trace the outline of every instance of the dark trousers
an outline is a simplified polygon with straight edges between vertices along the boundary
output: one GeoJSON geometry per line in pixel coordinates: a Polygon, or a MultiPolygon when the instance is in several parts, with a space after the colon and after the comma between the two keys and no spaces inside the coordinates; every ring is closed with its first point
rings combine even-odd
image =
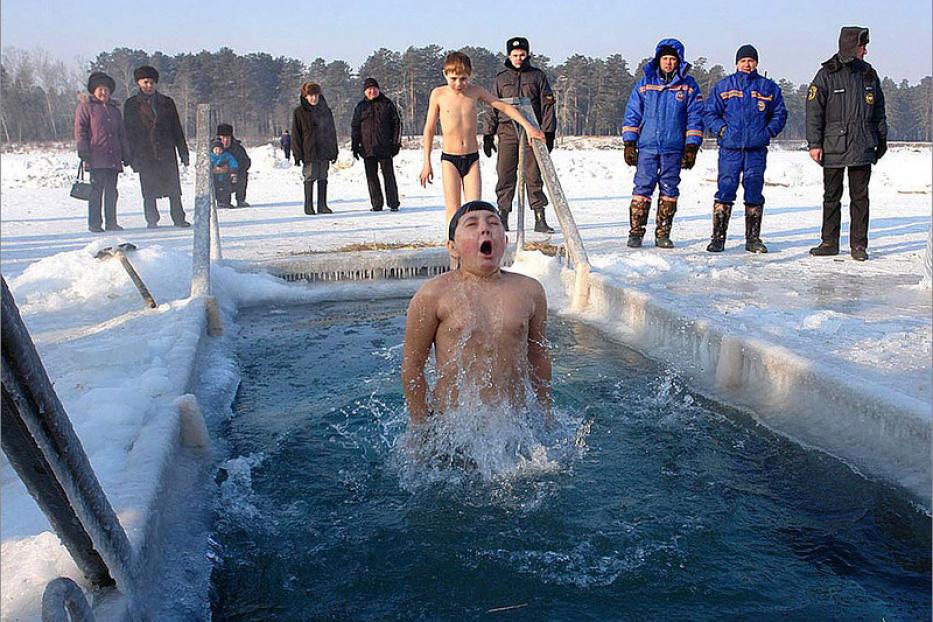
{"type": "Polygon", "coordinates": [[[92,188],[88,204],[88,228],[100,228],[102,224],[101,209],[103,202],[104,221],[108,229],[117,225],[116,206],[118,195],[117,185],[118,171],[114,169],[93,169],[89,170],[92,188]]]}
{"type": "MultiPolygon", "coordinates": [[[[157,206],[157,199],[153,197],[144,197],[143,205],[144,207],[144,213],[146,220],[149,225],[154,225],[158,223],[160,219],[160,215],[157,206]]],[[[173,195],[169,196],[170,206],[170,213],[174,224],[178,224],[185,221],[185,213],[181,201],[181,195],[173,195]]]]}
{"type": "Polygon", "coordinates": [[[282,147],[284,155],[284,159],[288,160],[291,156],[291,149],[290,145],[286,145],[282,147]]]}
{"type": "MultiPolygon", "coordinates": [[[[871,165],[848,167],[850,210],[850,248],[868,248],[869,203],[869,184],[871,173],[871,165]]],[[[823,218],[821,237],[822,241],[832,244],[838,245],[840,236],[841,214],[841,200],[843,192],[843,180],[845,168],[823,168],[824,181],[823,218]]]]}
{"type": "MultiPolygon", "coordinates": [[[[517,175],[519,147],[517,134],[513,132],[503,132],[498,135],[497,179],[496,190],[498,207],[502,211],[511,211],[517,183],[517,175]]],[[[535,157],[529,148],[524,155],[524,178],[527,189],[529,205],[531,209],[543,209],[548,203],[543,187],[543,181],[535,157]]]]}
{"type": "MultiPolygon", "coordinates": [[[[235,176],[235,181],[233,184],[233,190],[235,194],[237,204],[240,205],[246,202],[246,193],[249,175],[247,170],[242,172],[237,172],[235,176]]],[[[227,202],[229,203],[229,197],[227,202]]]]}
{"type": "Polygon", "coordinates": [[[378,176],[378,170],[381,169],[385,185],[386,202],[390,208],[398,208],[400,204],[392,157],[381,159],[374,157],[364,157],[364,165],[372,208],[380,211],[383,207],[383,195],[378,176]]]}
{"type": "Polygon", "coordinates": [[[213,175],[213,185],[215,198],[219,207],[225,207],[230,205],[231,201],[231,194],[232,190],[229,175],[225,174],[226,175],[213,175]]]}

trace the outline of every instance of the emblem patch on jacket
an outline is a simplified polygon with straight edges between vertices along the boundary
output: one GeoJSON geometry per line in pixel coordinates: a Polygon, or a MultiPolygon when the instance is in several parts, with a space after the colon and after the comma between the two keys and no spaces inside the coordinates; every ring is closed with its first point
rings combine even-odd
{"type": "Polygon", "coordinates": [[[813,100],[816,98],[817,92],[817,88],[814,84],[809,87],[807,98],[809,100],[813,100]]]}
{"type": "Polygon", "coordinates": [[[874,100],[874,96],[872,91],[869,91],[865,93],[865,100],[866,104],[871,105],[873,104],[874,100]]]}
{"type": "Polygon", "coordinates": [[[764,112],[766,108],[766,103],[765,101],[759,100],[757,103],[757,107],[759,111],[764,112]]]}
{"type": "Polygon", "coordinates": [[[685,100],[685,94],[683,90],[677,92],[675,96],[676,100],[681,101],[685,100]]]}

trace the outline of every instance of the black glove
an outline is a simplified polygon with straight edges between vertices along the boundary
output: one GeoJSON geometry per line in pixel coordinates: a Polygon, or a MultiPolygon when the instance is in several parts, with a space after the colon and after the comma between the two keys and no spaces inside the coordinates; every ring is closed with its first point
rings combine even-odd
{"type": "Polygon", "coordinates": [[[497,150],[494,140],[494,135],[486,134],[483,138],[483,150],[485,155],[490,158],[492,157],[492,153],[497,150]]]}
{"type": "Polygon", "coordinates": [[[401,147],[401,145],[399,144],[395,144],[392,149],[391,151],[392,157],[394,157],[398,155],[400,151],[401,147]]]}
{"type": "Polygon", "coordinates": [[[354,159],[359,160],[360,156],[360,151],[358,146],[354,145],[352,148],[352,154],[354,159]]]}
{"type": "Polygon", "coordinates": [[[545,142],[547,150],[549,153],[553,151],[555,142],[555,132],[545,132],[545,142]]]}
{"type": "Polygon", "coordinates": [[[876,161],[881,159],[887,151],[887,144],[886,137],[879,137],[877,146],[875,152],[876,157],[876,161]]]}
{"type": "Polygon", "coordinates": [[[681,167],[688,170],[693,168],[699,148],[699,146],[694,144],[686,145],[682,158],[681,167]]]}
{"type": "Polygon", "coordinates": [[[337,158],[336,157],[331,160],[330,161],[331,164],[335,164],[337,162],[337,158]]]}
{"type": "Polygon", "coordinates": [[[135,171],[135,169],[133,166],[133,161],[129,158],[124,158],[122,162],[124,167],[134,168],[135,171]]]}
{"type": "Polygon", "coordinates": [[[300,167],[302,165],[301,160],[297,159],[295,159],[295,166],[299,166],[300,167]]]}
{"type": "Polygon", "coordinates": [[[181,164],[186,167],[189,166],[190,161],[189,156],[190,155],[186,153],[181,155],[180,156],[181,164]]]}
{"type": "Polygon", "coordinates": [[[624,159],[627,165],[636,167],[638,159],[638,149],[635,141],[626,141],[624,144],[624,159]]]}

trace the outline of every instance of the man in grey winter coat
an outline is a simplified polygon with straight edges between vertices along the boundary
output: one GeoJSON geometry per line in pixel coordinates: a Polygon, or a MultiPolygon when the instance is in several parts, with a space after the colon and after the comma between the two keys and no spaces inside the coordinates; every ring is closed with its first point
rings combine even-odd
{"type": "MultiPolygon", "coordinates": [[[[537,120],[545,136],[546,145],[549,152],[553,149],[556,129],[555,99],[546,75],[529,63],[530,48],[528,40],[523,37],[513,37],[507,41],[505,68],[497,74],[494,89],[495,96],[499,98],[525,97],[530,99],[537,120]]],[[[496,149],[494,137],[498,134],[497,181],[496,190],[498,207],[503,225],[508,230],[508,219],[516,189],[519,145],[515,124],[503,113],[492,110],[487,113],[483,144],[484,153],[489,158],[496,149]]],[[[548,203],[543,186],[543,181],[535,157],[527,151],[524,160],[524,177],[528,192],[529,204],[535,216],[535,232],[554,233],[545,219],[545,207],[548,203]]]]}
{"type": "Polygon", "coordinates": [[[809,153],[812,159],[823,167],[824,189],[821,243],[809,251],[814,256],[838,255],[839,249],[843,176],[848,167],[850,206],[850,250],[853,260],[862,261],[868,260],[869,186],[871,168],[887,151],[887,130],[884,97],[877,72],[864,59],[869,41],[869,29],[860,27],[843,27],[840,32],[838,53],[824,63],[809,87],[806,105],[806,130],[809,153]]]}

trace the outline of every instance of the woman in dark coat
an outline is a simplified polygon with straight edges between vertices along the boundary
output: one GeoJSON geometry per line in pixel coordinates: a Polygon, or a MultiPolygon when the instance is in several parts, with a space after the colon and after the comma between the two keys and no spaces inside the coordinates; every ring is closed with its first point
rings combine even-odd
{"type": "Polygon", "coordinates": [[[367,78],[364,83],[364,99],[357,104],[351,124],[353,157],[357,159],[363,157],[366,176],[373,211],[381,211],[383,207],[383,196],[377,172],[381,166],[385,186],[387,203],[391,211],[397,211],[399,207],[399,199],[392,158],[399,153],[401,125],[399,113],[394,103],[380,92],[379,83],[373,78],[367,78]]]}
{"type": "Polygon", "coordinates": [[[177,227],[189,227],[181,202],[181,192],[176,151],[183,165],[189,165],[189,152],[174,101],[170,98],[156,91],[159,75],[155,67],[143,66],[134,70],[134,76],[140,91],[126,100],[124,107],[124,116],[126,131],[134,156],[133,168],[139,173],[146,220],[149,228],[156,228],[160,218],[156,202],[158,198],[169,197],[172,220],[177,227]]]}
{"type": "Polygon", "coordinates": [[[107,230],[123,230],[117,223],[116,206],[118,197],[117,184],[118,175],[123,171],[123,165],[130,165],[131,154],[124,128],[123,120],[118,106],[110,97],[115,87],[114,80],[105,73],[95,72],[90,75],[87,88],[90,96],[82,94],[80,102],[75,111],[74,131],[78,154],[84,168],[89,172],[92,190],[88,203],[88,227],[91,232],[103,232],[101,210],[103,200],[104,220],[107,230]]]}
{"type": "Polygon", "coordinates": [[[302,171],[304,183],[304,212],[309,215],[314,215],[313,194],[314,183],[317,182],[319,196],[317,210],[317,214],[328,214],[333,212],[327,207],[327,177],[329,164],[337,161],[338,152],[336,131],[333,115],[317,83],[307,82],[302,85],[300,105],[294,110],[292,130],[292,148],[296,166],[303,165],[302,171]]]}

